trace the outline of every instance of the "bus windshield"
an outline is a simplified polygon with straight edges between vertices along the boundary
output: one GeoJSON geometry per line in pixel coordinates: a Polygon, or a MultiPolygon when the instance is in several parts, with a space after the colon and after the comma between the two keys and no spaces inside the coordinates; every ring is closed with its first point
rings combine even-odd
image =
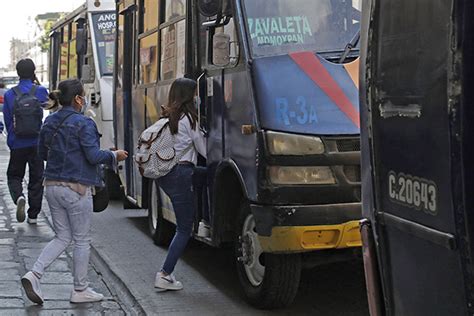
{"type": "Polygon", "coordinates": [[[93,13],[92,16],[93,29],[95,36],[95,42],[98,54],[98,58],[101,76],[113,75],[114,66],[115,42],[116,18],[116,14],[112,12],[103,12],[101,13],[93,13]]]}
{"type": "Polygon", "coordinates": [[[286,54],[297,51],[332,52],[344,51],[345,47],[357,33],[360,28],[361,0],[244,0],[250,45],[254,57],[286,54]]]}

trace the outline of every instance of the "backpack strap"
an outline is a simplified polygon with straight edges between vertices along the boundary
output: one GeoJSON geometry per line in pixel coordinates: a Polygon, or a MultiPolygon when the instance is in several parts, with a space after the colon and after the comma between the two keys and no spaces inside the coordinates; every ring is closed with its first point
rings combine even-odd
{"type": "Polygon", "coordinates": [[[31,90],[30,88],[29,95],[33,97],[37,96],[36,95],[36,93],[38,86],[34,84],[33,84],[31,90]]]}
{"type": "Polygon", "coordinates": [[[12,89],[16,95],[17,97],[17,98],[23,95],[23,93],[19,87],[20,86],[16,86],[12,88],[12,89]]]}
{"type": "Polygon", "coordinates": [[[181,154],[177,156],[177,160],[178,162],[193,148],[194,144],[192,141],[191,144],[180,153],[181,154]]]}

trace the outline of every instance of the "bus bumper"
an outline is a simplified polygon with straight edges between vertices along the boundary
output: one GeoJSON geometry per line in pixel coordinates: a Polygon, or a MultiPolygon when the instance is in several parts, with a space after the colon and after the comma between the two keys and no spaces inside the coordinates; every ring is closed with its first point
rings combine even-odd
{"type": "Polygon", "coordinates": [[[259,236],[259,240],[263,251],[270,253],[287,253],[306,252],[327,249],[337,249],[353,247],[359,247],[362,245],[359,227],[359,220],[361,216],[361,208],[360,203],[347,203],[345,204],[302,206],[268,206],[252,205],[251,207],[256,223],[257,232],[259,236]]]}

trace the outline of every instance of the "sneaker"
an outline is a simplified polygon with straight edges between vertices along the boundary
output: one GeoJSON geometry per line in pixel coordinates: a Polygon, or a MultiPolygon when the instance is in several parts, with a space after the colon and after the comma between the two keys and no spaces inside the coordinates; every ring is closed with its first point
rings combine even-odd
{"type": "Polygon", "coordinates": [[[103,300],[104,296],[105,295],[96,292],[91,288],[89,287],[83,291],[79,291],[73,290],[71,294],[70,302],[73,303],[80,303],[97,302],[103,300]]]}
{"type": "Polygon", "coordinates": [[[155,280],[155,287],[164,290],[182,290],[183,286],[181,282],[176,280],[173,274],[165,276],[162,272],[158,272],[156,275],[155,280]]]}
{"type": "Polygon", "coordinates": [[[43,299],[42,293],[40,287],[40,283],[39,279],[32,271],[28,272],[21,278],[21,282],[27,296],[34,303],[42,305],[44,300],[43,299]]]}
{"type": "Polygon", "coordinates": [[[210,226],[204,221],[200,221],[198,228],[198,231],[197,236],[202,238],[206,238],[210,237],[210,226]]]}
{"type": "Polygon", "coordinates": [[[17,199],[16,206],[17,204],[16,218],[18,222],[24,222],[25,220],[25,207],[26,201],[24,197],[22,196],[21,196],[17,199]]]}
{"type": "Polygon", "coordinates": [[[31,225],[36,225],[37,223],[37,219],[35,218],[29,218],[29,216],[27,219],[27,223],[31,225]]]}

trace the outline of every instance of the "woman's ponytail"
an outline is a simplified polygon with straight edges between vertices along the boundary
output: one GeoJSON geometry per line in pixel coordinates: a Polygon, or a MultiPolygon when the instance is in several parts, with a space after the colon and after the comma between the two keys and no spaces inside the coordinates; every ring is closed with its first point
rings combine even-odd
{"type": "Polygon", "coordinates": [[[47,108],[51,109],[54,109],[59,107],[59,101],[61,93],[61,91],[59,90],[55,90],[49,93],[49,98],[51,102],[51,105],[47,108]]]}

